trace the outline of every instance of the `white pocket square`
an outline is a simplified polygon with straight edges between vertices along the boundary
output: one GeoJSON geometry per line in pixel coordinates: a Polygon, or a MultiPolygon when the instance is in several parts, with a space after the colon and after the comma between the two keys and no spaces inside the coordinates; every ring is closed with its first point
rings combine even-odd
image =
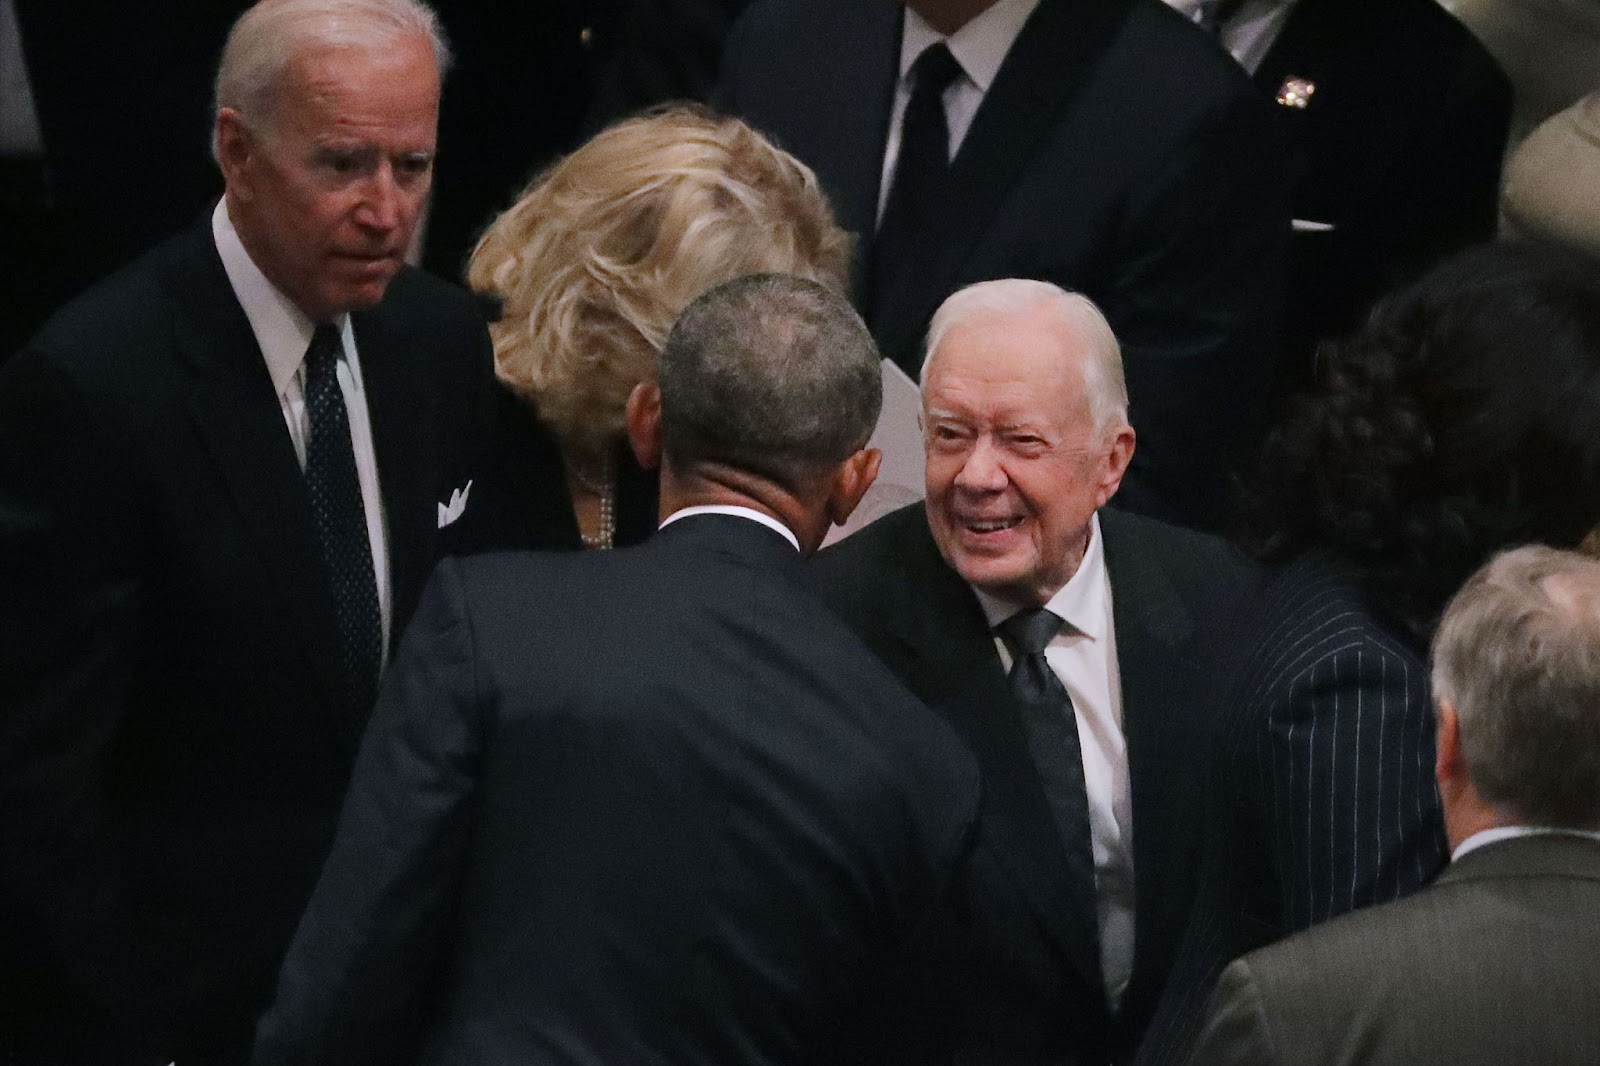
{"type": "Polygon", "coordinates": [[[437,504],[437,527],[442,529],[458,520],[465,511],[473,481],[469,479],[465,487],[454,489],[448,502],[437,504]]]}
{"type": "Polygon", "coordinates": [[[1315,233],[1330,232],[1335,229],[1335,224],[1318,221],[1302,219],[1292,219],[1292,231],[1299,233],[1315,233]]]}

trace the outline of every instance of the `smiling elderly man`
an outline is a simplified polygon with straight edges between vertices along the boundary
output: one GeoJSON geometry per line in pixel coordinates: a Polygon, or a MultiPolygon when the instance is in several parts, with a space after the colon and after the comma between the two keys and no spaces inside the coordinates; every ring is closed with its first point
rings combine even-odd
{"type": "Polygon", "coordinates": [[[1117,342],[1093,303],[1043,282],[1003,280],[977,284],[950,296],[932,319],[923,379],[927,503],[891,514],[817,559],[824,597],[907,685],[963,736],[984,770],[984,795],[975,861],[942,920],[932,924],[914,973],[887,993],[896,1044],[863,1049],[862,1062],[1120,1062],[1131,1054],[1161,993],[1194,898],[1203,752],[1208,737],[1213,681],[1226,679],[1216,653],[1253,571],[1221,541],[1102,508],[1115,495],[1135,447],[1117,342]]]}
{"type": "Polygon", "coordinates": [[[241,1062],[286,944],[319,870],[383,665],[455,520],[466,518],[481,435],[475,408],[491,380],[488,335],[467,295],[402,265],[430,183],[444,46],[429,9],[411,0],[264,0],[235,23],[217,74],[214,150],[227,190],[214,213],[65,308],[5,369],[0,389],[0,775],[0,1050],[8,1063],[241,1062]]]}

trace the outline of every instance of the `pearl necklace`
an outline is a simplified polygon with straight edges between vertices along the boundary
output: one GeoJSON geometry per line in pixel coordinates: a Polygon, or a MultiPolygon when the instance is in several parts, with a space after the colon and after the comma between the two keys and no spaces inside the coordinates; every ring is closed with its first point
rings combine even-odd
{"type": "Polygon", "coordinates": [[[592,550],[609,550],[614,547],[615,533],[614,501],[616,485],[615,459],[608,454],[602,461],[598,477],[591,478],[581,473],[574,467],[568,466],[569,477],[580,487],[598,497],[600,515],[598,531],[593,534],[585,533],[580,529],[580,538],[585,548],[592,550]]]}

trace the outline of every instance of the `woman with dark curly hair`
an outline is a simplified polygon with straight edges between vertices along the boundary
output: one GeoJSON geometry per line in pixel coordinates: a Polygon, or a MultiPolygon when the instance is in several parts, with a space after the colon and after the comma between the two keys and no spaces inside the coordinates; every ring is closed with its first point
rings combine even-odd
{"type": "MultiPolygon", "coordinates": [[[[1231,897],[1198,912],[1229,916],[1192,932],[1182,967],[1203,966],[1212,978],[1231,957],[1349,910],[1402,896],[1428,882],[1447,859],[1434,775],[1433,717],[1424,658],[1439,612],[1461,582],[1498,548],[1531,541],[1574,547],[1600,519],[1600,271],[1532,248],[1488,244],[1462,253],[1380,303],[1357,335],[1322,346],[1314,389],[1294,399],[1268,439],[1251,496],[1247,544],[1273,568],[1254,609],[1253,633],[1216,750],[1209,882],[1231,897]]],[[[1191,1001],[1166,1007],[1192,1019],[1208,980],[1174,981],[1198,989],[1191,1001]]]]}

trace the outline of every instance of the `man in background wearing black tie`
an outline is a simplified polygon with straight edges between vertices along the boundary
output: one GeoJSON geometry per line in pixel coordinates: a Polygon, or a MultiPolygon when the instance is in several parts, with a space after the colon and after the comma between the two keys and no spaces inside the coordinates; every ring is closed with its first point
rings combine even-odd
{"type": "Polygon", "coordinates": [[[862,252],[855,297],[884,354],[915,376],[928,319],[944,297],[966,284],[1003,277],[1034,277],[1083,292],[1101,308],[1122,341],[1140,445],[1121,497],[1122,506],[1164,519],[1203,525],[1220,520],[1227,474],[1265,426],[1267,386],[1274,373],[1290,222],[1283,170],[1269,109],[1225,53],[1155,0],[759,0],[737,22],[725,49],[721,102],[813,167],[862,252]]]}
{"type": "Polygon", "coordinates": [[[1039,281],[1003,280],[976,284],[952,295],[933,316],[922,379],[928,498],[872,525],[817,558],[824,597],[909,687],[956,728],[978,759],[985,784],[972,871],[904,980],[889,988],[883,1009],[894,1037],[862,1052],[861,1062],[1121,1062],[1130,1056],[1160,995],[1194,899],[1203,756],[1232,615],[1254,579],[1250,566],[1218,540],[1103,507],[1115,495],[1134,449],[1117,340],[1092,302],[1039,281]]]}
{"type": "Polygon", "coordinates": [[[489,339],[467,295],[402,266],[431,177],[441,73],[449,55],[428,8],[413,0],[263,0],[235,23],[217,75],[214,149],[227,192],[212,214],[68,306],[4,368],[0,392],[0,820],[0,1047],[12,1062],[243,1062],[255,1019],[322,860],[380,673],[435,557],[465,520],[482,437],[476,407],[490,380],[489,339]]]}

